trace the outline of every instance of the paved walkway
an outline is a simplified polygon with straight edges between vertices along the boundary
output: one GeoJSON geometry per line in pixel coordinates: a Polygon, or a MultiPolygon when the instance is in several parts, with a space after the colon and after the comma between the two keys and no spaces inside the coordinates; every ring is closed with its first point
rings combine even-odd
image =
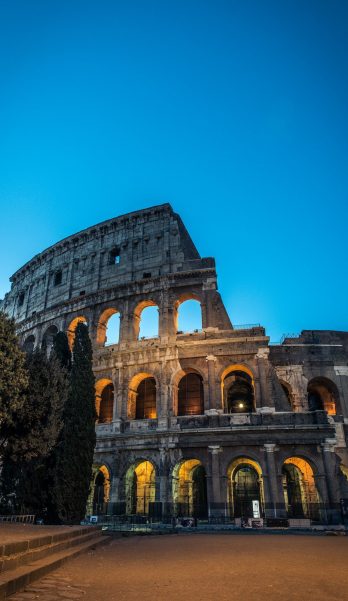
{"type": "Polygon", "coordinates": [[[0,545],[15,542],[31,540],[38,537],[69,531],[77,526],[72,527],[70,526],[41,526],[28,524],[12,523],[0,523],[0,545]]]}
{"type": "Polygon", "coordinates": [[[77,558],[26,590],[11,597],[11,601],[37,600],[42,601],[56,601],[62,599],[82,599],[86,601],[168,601],[196,600],[203,601],[306,601],[348,601],[348,537],[280,536],[259,535],[259,536],[207,534],[138,537],[114,539],[111,544],[77,558]]]}

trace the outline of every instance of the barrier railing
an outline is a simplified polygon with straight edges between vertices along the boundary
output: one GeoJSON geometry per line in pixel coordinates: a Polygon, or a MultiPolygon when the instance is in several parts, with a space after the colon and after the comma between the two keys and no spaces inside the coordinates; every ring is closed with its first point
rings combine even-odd
{"type": "Polygon", "coordinates": [[[34,524],[35,522],[35,515],[27,514],[23,515],[0,515],[0,522],[15,523],[19,523],[34,524]]]}

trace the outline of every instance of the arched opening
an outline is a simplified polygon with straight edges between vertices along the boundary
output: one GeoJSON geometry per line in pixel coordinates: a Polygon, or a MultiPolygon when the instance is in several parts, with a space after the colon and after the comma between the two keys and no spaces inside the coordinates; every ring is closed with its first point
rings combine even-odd
{"type": "Polygon", "coordinates": [[[152,374],[142,372],[134,375],[129,384],[128,395],[128,406],[127,411],[128,419],[154,419],[157,417],[156,400],[156,381],[152,374]]]}
{"type": "Polygon", "coordinates": [[[106,513],[106,508],[109,501],[110,487],[110,477],[108,468],[104,464],[100,467],[95,469],[95,474],[93,496],[93,514],[98,515],[106,513]]]}
{"type": "Polygon", "coordinates": [[[199,332],[202,328],[202,311],[200,301],[196,299],[192,298],[177,303],[176,310],[176,330],[178,333],[199,332]]]}
{"type": "Polygon", "coordinates": [[[201,375],[195,372],[189,372],[180,379],[178,387],[178,416],[193,415],[200,415],[204,414],[204,400],[203,379],[201,375]]]}
{"type": "Polygon", "coordinates": [[[322,377],[317,377],[309,381],[307,389],[308,395],[308,405],[310,411],[325,410],[330,415],[334,415],[340,411],[339,394],[336,385],[329,379],[322,377]]]}
{"type": "Polygon", "coordinates": [[[149,377],[142,380],[139,385],[137,389],[136,405],[135,414],[135,419],[153,419],[157,417],[156,406],[156,382],[153,377],[149,377]]]}
{"type": "Polygon", "coordinates": [[[155,469],[153,464],[149,461],[142,461],[135,466],[131,466],[128,470],[126,476],[126,511],[128,515],[134,514],[143,515],[149,515],[150,504],[155,502],[155,469]]]}
{"type": "Polygon", "coordinates": [[[182,517],[196,517],[202,519],[207,518],[207,493],[206,472],[201,462],[196,459],[190,459],[178,464],[173,471],[173,498],[176,515],[182,517]]]}
{"type": "Polygon", "coordinates": [[[108,423],[112,422],[113,416],[114,392],[114,387],[111,381],[103,380],[101,381],[106,383],[101,387],[100,382],[96,387],[96,411],[98,416],[97,423],[101,424],[104,423],[108,423]]]}
{"type": "Polygon", "coordinates": [[[255,411],[255,402],[253,378],[251,372],[243,366],[233,366],[233,367],[225,371],[222,378],[222,392],[224,408],[227,413],[235,414],[236,413],[249,413],[255,411]]]}
{"type": "Polygon", "coordinates": [[[79,323],[83,323],[86,325],[88,325],[87,319],[83,316],[78,316],[72,320],[67,330],[67,334],[69,345],[72,351],[75,337],[75,331],[78,324],[79,323]]]}
{"type": "Polygon", "coordinates": [[[152,338],[157,338],[159,334],[159,307],[152,301],[144,301],[138,305],[134,313],[134,324],[135,336],[138,340],[152,338]]]}
{"type": "Polygon", "coordinates": [[[35,339],[34,335],[29,335],[25,340],[23,344],[23,349],[27,354],[31,354],[34,350],[35,344],[35,339]]]}
{"type": "Polygon", "coordinates": [[[107,308],[101,315],[98,322],[97,331],[97,342],[99,345],[103,345],[107,346],[111,345],[118,344],[119,340],[120,326],[120,313],[116,309],[112,308],[107,308]]]}
{"type": "Polygon", "coordinates": [[[293,403],[292,392],[291,388],[289,384],[282,381],[280,381],[281,386],[284,393],[289,404],[290,409],[291,408],[293,407],[293,403]]]}
{"type": "Polygon", "coordinates": [[[239,517],[243,519],[257,517],[257,512],[259,517],[263,516],[264,501],[264,497],[262,471],[260,466],[256,461],[242,457],[235,460],[231,465],[228,471],[229,488],[228,489],[230,510],[233,517],[239,517]]]}
{"type": "Polygon", "coordinates": [[[292,518],[310,518],[317,519],[319,512],[319,497],[315,483],[313,471],[309,463],[305,460],[299,457],[290,457],[284,462],[282,470],[282,478],[285,504],[288,516],[292,518]]]}
{"type": "Polygon", "coordinates": [[[55,336],[58,334],[58,328],[54,325],[50,325],[46,330],[43,336],[42,343],[46,348],[47,352],[48,356],[53,346],[55,336]]]}

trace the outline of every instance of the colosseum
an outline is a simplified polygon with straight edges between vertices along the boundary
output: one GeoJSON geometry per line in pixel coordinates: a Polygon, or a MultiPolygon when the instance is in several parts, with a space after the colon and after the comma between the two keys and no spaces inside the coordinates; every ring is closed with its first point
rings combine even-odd
{"type": "Polygon", "coordinates": [[[45,339],[49,348],[57,331],[66,331],[72,343],[77,322],[87,323],[93,346],[96,383],[97,435],[92,491],[88,504],[88,513],[148,516],[162,520],[175,516],[192,516],[204,520],[266,520],[270,524],[281,521],[292,524],[341,523],[348,507],[348,455],[346,446],[348,426],[348,332],[304,330],[298,337],[285,337],[281,344],[272,345],[261,325],[233,326],[218,291],[214,258],[200,256],[180,217],[168,203],[105,221],[66,238],[33,258],[11,277],[12,286],[0,306],[6,313],[15,318],[23,347],[29,352],[45,339]],[[189,305],[199,308],[200,322],[187,331],[182,325],[182,316],[189,305]],[[155,310],[155,330],[144,336],[143,323],[155,310]]]}

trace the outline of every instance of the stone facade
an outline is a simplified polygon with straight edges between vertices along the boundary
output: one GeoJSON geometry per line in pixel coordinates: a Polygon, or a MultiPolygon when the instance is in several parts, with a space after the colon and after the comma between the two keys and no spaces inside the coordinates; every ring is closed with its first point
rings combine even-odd
{"type": "Polygon", "coordinates": [[[16,319],[23,346],[29,351],[60,330],[67,331],[72,342],[77,321],[87,322],[93,346],[97,409],[99,414],[95,455],[95,476],[112,513],[174,513],[191,514],[197,512],[235,517],[250,516],[252,498],[258,499],[260,514],[265,517],[307,517],[329,521],[340,521],[340,500],[348,496],[347,478],[348,378],[348,332],[305,331],[297,338],[286,338],[281,345],[270,345],[263,326],[233,327],[218,291],[214,258],[201,258],[179,216],[166,204],[106,221],[65,239],[36,256],[13,275],[11,289],[0,304],[1,308],[16,319]],[[203,327],[192,332],[178,332],[178,321],[181,305],[190,299],[200,302],[203,327]],[[143,310],[149,306],[158,306],[159,328],[156,337],[139,339],[139,326],[143,310]],[[146,392],[141,387],[145,380],[153,383],[154,413],[137,419],[137,404],[146,392]],[[193,381],[203,406],[185,411],[185,402],[190,403],[190,383],[183,389],[183,378],[194,373],[193,381]],[[118,343],[108,345],[108,320],[117,312],[120,316],[120,334],[118,343]],[[111,395],[112,409],[101,415],[107,385],[111,395]]]}

